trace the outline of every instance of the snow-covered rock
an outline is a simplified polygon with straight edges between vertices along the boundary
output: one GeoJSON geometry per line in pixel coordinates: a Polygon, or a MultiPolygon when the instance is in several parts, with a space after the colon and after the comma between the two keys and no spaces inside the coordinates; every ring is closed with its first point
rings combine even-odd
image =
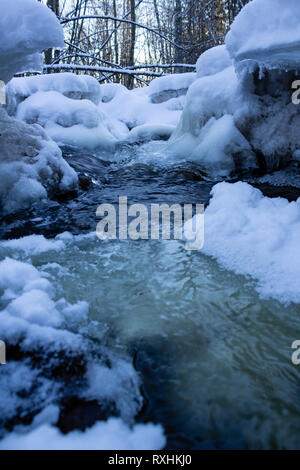
{"type": "Polygon", "coordinates": [[[151,102],[156,104],[161,103],[167,101],[172,98],[178,98],[178,97],[186,94],[189,87],[196,79],[196,73],[181,73],[179,74],[171,74],[160,77],[155,79],[151,81],[147,89],[147,91],[151,98],[151,102]]]}
{"type": "MultiPolygon", "coordinates": [[[[45,198],[54,191],[66,191],[75,189],[77,182],[77,175],[64,160],[58,147],[39,126],[30,126],[9,116],[3,107],[0,107],[0,169],[1,173],[0,192],[0,210],[6,213],[29,207],[32,203],[45,198]]],[[[63,47],[63,32],[58,20],[51,10],[35,0],[15,0],[11,2],[0,0],[1,13],[0,24],[0,79],[6,82],[17,72],[32,71],[37,71],[41,69],[43,60],[41,51],[50,47],[63,47]]]]}
{"type": "Polygon", "coordinates": [[[296,155],[300,148],[299,130],[300,126],[300,108],[292,103],[292,83],[298,76],[300,64],[299,2],[295,0],[290,0],[283,2],[276,0],[254,0],[245,6],[235,20],[226,38],[226,46],[234,62],[241,86],[244,90],[245,98],[251,105],[248,112],[242,116],[239,125],[240,130],[247,138],[255,151],[259,156],[262,166],[268,169],[272,169],[284,166],[296,155]]]}
{"type": "Polygon", "coordinates": [[[0,107],[0,170],[1,174],[0,189],[0,208],[6,213],[13,212],[28,207],[34,202],[44,199],[54,191],[66,191],[77,188],[77,176],[75,172],[62,157],[60,149],[46,134],[40,126],[29,125],[7,115],[4,109],[0,107]]]}
{"type": "Polygon", "coordinates": [[[58,20],[51,10],[35,0],[14,0],[9,2],[6,0],[0,0],[1,15],[0,20],[0,79],[5,82],[9,81],[15,73],[27,71],[40,71],[42,67],[43,61],[42,51],[51,47],[64,48],[64,43],[63,32],[58,20]]]}
{"type": "Polygon", "coordinates": [[[109,118],[93,103],[88,100],[79,100],[68,98],[62,94],[55,91],[50,91],[46,92],[36,92],[20,103],[17,109],[16,117],[21,120],[31,124],[36,123],[43,127],[48,135],[59,144],[70,145],[92,149],[99,147],[109,149],[114,146],[116,139],[109,131],[105,121],[109,118]]]}
{"type": "Polygon", "coordinates": [[[151,96],[148,89],[150,87],[137,88],[129,91],[125,87],[119,86],[110,89],[114,91],[113,97],[106,102],[100,103],[99,108],[106,113],[109,117],[125,124],[130,130],[137,126],[146,125],[168,125],[172,126],[177,125],[182,111],[185,97],[183,96],[176,98],[169,99],[168,101],[157,104],[151,103],[151,96]]]}
{"type": "Polygon", "coordinates": [[[8,84],[6,88],[7,98],[7,109],[9,114],[12,115],[16,113],[17,108],[20,103],[32,95],[38,92],[42,92],[55,91],[69,98],[79,100],[88,100],[98,105],[101,99],[101,88],[98,82],[94,77],[86,75],[75,75],[74,73],[59,73],[17,78],[12,79],[8,84]]]}
{"type": "Polygon", "coordinates": [[[232,66],[216,74],[197,79],[188,90],[184,109],[180,121],[169,142],[167,152],[179,158],[184,158],[196,162],[210,174],[226,176],[236,169],[256,168],[256,160],[249,144],[236,126],[233,115],[244,106],[242,97],[238,85],[238,79],[232,66]]]}
{"type": "Polygon", "coordinates": [[[111,101],[119,92],[126,92],[127,88],[123,85],[118,83],[106,83],[100,85],[101,93],[101,100],[103,103],[107,103],[111,101]]]}
{"type": "Polygon", "coordinates": [[[285,0],[284,2],[280,0],[253,0],[244,7],[234,21],[229,32],[226,37],[226,46],[232,59],[237,63],[244,62],[243,66],[251,66],[252,61],[267,69],[298,69],[300,56],[300,33],[299,29],[300,13],[298,0],[285,0]]]}
{"type": "Polygon", "coordinates": [[[134,127],[128,134],[124,140],[130,143],[145,142],[152,140],[167,140],[171,135],[175,128],[175,126],[162,124],[146,124],[134,127]]]}
{"type": "Polygon", "coordinates": [[[224,70],[232,65],[232,60],[230,57],[225,45],[220,45],[207,50],[199,57],[196,64],[197,78],[202,78],[200,77],[206,76],[213,75],[224,70]]]}
{"type": "MultiPolygon", "coordinates": [[[[224,127],[217,124],[211,128],[208,137],[204,128],[211,118],[219,119],[228,115],[232,116],[231,129],[236,128],[234,134],[240,134],[239,142],[247,143],[237,158],[232,154],[234,162],[232,170],[242,168],[250,170],[258,166],[264,170],[273,170],[287,165],[291,159],[296,158],[300,148],[299,130],[300,126],[300,107],[292,103],[292,84],[300,67],[300,37],[297,27],[299,12],[299,6],[296,0],[281,1],[277,0],[253,0],[244,7],[236,18],[226,38],[226,46],[219,46],[204,53],[197,62],[197,72],[200,77],[190,87],[186,98],[185,107],[180,121],[170,140],[169,150],[177,156],[191,158],[198,154],[197,161],[207,169],[211,154],[211,170],[215,172],[220,164],[218,157],[220,148],[228,147],[225,134],[219,131],[224,127]],[[197,152],[202,143],[207,153],[205,157],[203,152],[197,152]],[[210,143],[209,152],[206,143],[210,143]]],[[[227,152],[223,164],[230,168],[227,152]]]]}

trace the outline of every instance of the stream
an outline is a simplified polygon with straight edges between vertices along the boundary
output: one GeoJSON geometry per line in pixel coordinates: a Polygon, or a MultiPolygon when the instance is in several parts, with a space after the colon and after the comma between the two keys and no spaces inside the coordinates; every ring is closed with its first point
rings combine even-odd
{"type": "MultiPolygon", "coordinates": [[[[207,204],[214,181],[209,180],[194,164],[178,162],[162,163],[156,143],[141,146],[123,146],[114,159],[104,153],[95,154],[76,149],[64,149],[64,156],[80,175],[80,191],[33,207],[28,211],[4,218],[1,223],[0,235],[3,240],[34,234],[41,234],[50,239],[65,231],[75,235],[59,253],[51,251],[38,254],[19,253],[19,258],[38,267],[58,263],[62,268],[57,274],[56,280],[68,303],[86,299],[90,306],[89,321],[96,324],[90,338],[99,336],[108,349],[129,357],[139,375],[144,402],[135,419],[139,422],[159,423],[164,427],[168,449],[261,449],[300,448],[300,369],[291,362],[291,343],[300,337],[299,304],[284,305],[274,300],[262,300],[255,289],[255,282],[221,268],[216,261],[197,251],[187,251],[182,240],[100,240],[95,236],[77,237],[95,231],[97,206],[102,203],[118,204],[118,196],[127,195],[128,203],[207,204]]],[[[281,195],[293,200],[300,196],[299,189],[256,184],[269,196],[281,195]]],[[[10,254],[2,249],[0,258],[10,254]]]]}

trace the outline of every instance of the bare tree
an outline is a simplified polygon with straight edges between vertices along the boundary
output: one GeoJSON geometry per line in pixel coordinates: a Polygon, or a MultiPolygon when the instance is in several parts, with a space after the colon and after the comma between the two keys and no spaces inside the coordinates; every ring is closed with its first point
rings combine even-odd
{"type": "Polygon", "coordinates": [[[150,2],[145,0],[64,0],[43,0],[59,17],[65,32],[66,49],[60,53],[50,50],[46,52],[45,71],[72,70],[80,74],[83,70],[94,75],[99,81],[120,81],[130,88],[165,73],[190,71],[195,69],[196,60],[206,49],[222,43],[231,23],[240,10],[249,0],[154,0],[150,2]]]}

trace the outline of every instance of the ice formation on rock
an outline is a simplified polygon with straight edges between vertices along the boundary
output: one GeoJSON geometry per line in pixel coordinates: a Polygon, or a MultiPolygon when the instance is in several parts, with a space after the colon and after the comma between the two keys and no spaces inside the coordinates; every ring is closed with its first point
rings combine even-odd
{"type": "Polygon", "coordinates": [[[299,131],[300,125],[300,108],[292,102],[292,85],[300,69],[300,35],[298,30],[299,16],[299,6],[296,0],[281,1],[277,0],[253,0],[244,7],[236,18],[226,38],[226,46],[218,46],[204,53],[197,62],[197,73],[199,78],[189,87],[184,110],[178,125],[170,140],[169,151],[179,157],[195,160],[208,171],[217,173],[216,160],[220,169],[219,149],[227,146],[228,135],[222,132],[223,127],[219,125],[209,128],[210,132],[208,137],[205,131],[207,122],[212,118],[220,119],[226,115],[232,115],[231,127],[235,135],[240,134],[239,142],[243,144],[237,155],[232,154],[233,160],[228,160],[228,153],[225,152],[222,167],[227,166],[227,173],[240,169],[252,169],[258,167],[264,170],[271,170],[285,166],[293,159],[297,157],[300,147],[299,131]],[[201,146],[206,149],[206,154],[197,150],[201,146]]]}
{"type": "Polygon", "coordinates": [[[43,199],[57,191],[65,192],[76,188],[77,176],[75,172],[62,157],[60,149],[46,134],[40,126],[26,124],[14,118],[8,116],[4,109],[0,107],[0,169],[1,173],[0,192],[0,210],[6,213],[13,212],[28,207],[34,202],[43,199]]]}

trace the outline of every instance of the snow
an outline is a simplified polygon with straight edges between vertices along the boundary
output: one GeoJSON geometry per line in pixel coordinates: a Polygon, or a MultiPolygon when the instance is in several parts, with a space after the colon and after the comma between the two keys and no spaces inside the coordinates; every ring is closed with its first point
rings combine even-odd
{"type": "Polygon", "coordinates": [[[238,129],[233,118],[233,114],[247,108],[247,103],[243,103],[243,98],[238,85],[238,80],[233,65],[214,75],[201,77],[194,82],[190,87],[187,94],[184,110],[179,123],[168,143],[167,152],[173,156],[197,162],[202,168],[212,174],[225,176],[235,169],[250,168],[256,168],[256,160],[249,144],[238,129]]]}
{"type": "Polygon", "coordinates": [[[107,115],[98,105],[101,100],[101,88],[95,78],[84,75],[78,76],[71,73],[61,73],[48,75],[13,79],[7,86],[7,111],[18,119],[31,124],[36,123],[44,128],[48,136],[61,145],[75,146],[92,150],[98,148],[111,150],[117,141],[125,138],[128,133],[127,125],[107,115]]]}
{"type": "Polygon", "coordinates": [[[40,71],[43,63],[43,57],[41,52],[51,47],[64,48],[64,43],[63,32],[58,20],[51,10],[35,0],[14,0],[12,3],[5,0],[0,0],[1,15],[0,22],[0,79],[7,83],[12,78],[14,74],[26,71],[40,71]]]}
{"type": "Polygon", "coordinates": [[[128,134],[125,139],[126,141],[131,143],[142,142],[153,140],[159,140],[163,139],[167,140],[175,129],[175,126],[163,124],[145,124],[143,125],[137,126],[131,130],[128,134]]]}
{"type": "Polygon", "coordinates": [[[166,75],[152,80],[147,88],[147,92],[150,96],[152,103],[160,103],[168,100],[171,98],[175,98],[182,95],[185,95],[190,85],[195,81],[196,77],[196,73],[187,72],[189,73],[172,74],[166,75]]]}
{"type": "Polygon", "coordinates": [[[0,442],[0,449],[5,450],[158,450],[163,448],[166,441],[162,429],[159,425],[147,424],[137,424],[131,429],[119,419],[115,418],[111,418],[106,422],[100,422],[84,432],[74,431],[66,435],[61,434],[57,428],[46,424],[39,427],[27,434],[13,433],[0,442]]]}
{"type": "MultiPolygon", "coordinates": [[[[59,299],[56,303],[53,299],[55,290],[49,281],[41,276],[37,270],[32,266],[10,258],[5,258],[0,264],[0,288],[5,290],[1,298],[9,302],[2,314],[9,316],[18,317],[29,323],[44,326],[58,327],[62,325],[66,310],[68,319],[72,310],[72,306],[63,299],[59,299]]],[[[81,303],[77,305],[76,317],[81,317],[82,310],[87,315],[86,305],[81,303]]]]}
{"type": "Polygon", "coordinates": [[[198,139],[194,139],[194,144],[189,159],[200,163],[203,168],[209,171],[209,173],[224,176],[229,176],[231,172],[237,168],[241,169],[251,167],[251,165],[255,166],[254,161],[254,156],[252,159],[252,152],[249,144],[242,134],[238,130],[235,126],[232,116],[226,114],[220,119],[211,118],[208,122],[202,129],[198,139]]]}
{"type": "MultiPolygon", "coordinates": [[[[225,268],[239,274],[253,278],[257,281],[256,287],[262,298],[273,298],[283,303],[300,302],[300,289],[299,285],[300,267],[300,251],[299,247],[300,233],[300,198],[295,202],[289,202],[285,199],[264,197],[260,191],[246,183],[240,182],[233,184],[223,182],[214,186],[210,203],[205,212],[205,240],[203,249],[204,253],[213,257],[225,268]]],[[[185,235],[187,239],[192,238],[190,234],[189,222],[187,226],[185,235]]]]}
{"type": "MultiPolygon", "coordinates": [[[[7,449],[48,449],[90,448],[101,449],[160,449],[166,444],[162,428],[153,424],[134,425],[134,416],[139,412],[143,401],[140,392],[140,380],[131,363],[121,356],[105,348],[97,340],[95,344],[86,337],[89,306],[88,302],[78,299],[71,303],[61,295],[61,287],[57,279],[67,274],[57,263],[55,271],[51,263],[41,266],[44,254],[67,249],[67,244],[91,238],[94,234],[75,237],[68,233],[64,233],[49,241],[42,236],[30,236],[17,240],[2,241],[0,245],[0,256],[6,256],[0,263],[0,336],[11,348],[17,347],[22,356],[17,360],[11,359],[1,371],[0,386],[2,392],[0,406],[0,449],[7,449]],[[55,426],[60,412],[57,405],[69,386],[68,373],[65,379],[49,374],[49,370],[66,367],[67,361],[76,361],[81,368],[82,355],[86,364],[77,380],[72,382],[72,393],[85,400],[95,400],[104,406],[113,404],[113,408],[118,411],[120,418],[111,418],[106,422],[99,422],[84,432],[75,431],[63,436],[55,426]],[[17,424],[9,434],[2,424],[10,420],[17,424]],[[18,424],[24,416],[25,422],[27,416],[35,417],[30,425],[18,424]],[[31,256],[36,260],[37,267],[32,264],[31,256]],[[13,256],[27,260],[21,261],[10,257],[13,256]]],[[[99,328],[98,321],[93,321],[93,328],[99,328]]]]}
{"type": "Polygon", "coordinates": [[[42,92],[55,91],[69,98],[79,100],[88,100],[97,105],[101,102],[101,87],[94,77],[87,75],[76,75],[72,73],[64,73],[60,72],[60,73],[14,78],[6,85],[7,101],[8,101],[7,106],[8,114],[13,115],[15,114],[18,106],[21,102],[35,93],[42,92]]]}
{"type": "Polygon", "coordinates": [[[252,170],[257,167],[271,171],[284,167],[292,160],[297,160],[300,147],[299,135],[300,117],[300,108],[292,103],[291,83],[295,79],[300,62],[300,36],[297,26],[299,22],[298,2],[294,0],[283,2],[276,0],[253,0],[244,7],[234,21],[226,38],[226,46],[217,46],[203,53],[197,61],[197,80],[189,87],[181,119],[169,141],[168,152],[176,157],[195,161],[213,176],[224,176],[224,168],[227,167],[227,174],[236,170],[252,170]],[[215,118],[218,122],[210,126],[206,123],[215,118]],[[234,136],[232,145],[228,143],[229,135],[234,136]],[[225,123],[227,123],[227,132],[222,132],[225,123]],[[221,156],[220,149],[227,149],[221,156]]]}
{"type": "Polygon", "coordinates": [[[100,85],[101,93],[101,100],[104,104],[112,100],[118,93],[122,92],[127,91],[127,89],[124,85],[116,83],[106,83],[100,85]]]}
{"type": "MultiPolygon", "coordinates": [[[[0,210],[5,213],[9,213],[29,207],[35,202],[42,200],[49,196],[52,191],[68,191],[76,188],[77,182],[77,175],[62,158],[60,150],[38,126],[28,126],[9,116],[1,106],[0,111],[0,126],[1,130],[0,143],[0,169],[1,173],[0,192],[0,210]]],[[[11,2],[0,0],[1,11],[0,30],[1,43],[0,48],[0,79],[7,83],[16,72],[37,71],[41,70],[43,60],[42,51],[51,47],[63,47],[64,43],[62,29],[57,18],[51,10],[35,0],[15,0],[11,2]]]]}
{"type": "Polygon", "coordinates": [[[0,242],[0,246],[11,250],[16,251],[21,250],[28,254],[40,254],[49,251],[59,251],[65,247],[65,245],[61,239],[47,239],[42,235],[29,235],[31,236],[22,237],[18,239],[14,239],[0,242]]]}
{"type": "Polygon", "coordinates": [[[191,84],[196,80],[196,73],[183,73],[179,74],[168,75],[154,79],[150,82],[149,86],[131,90],[127,90],[124,86],[117,84],[113,84],[101,85],[102,95],[102,103],[99,107],[111,118],[118,122],[124,123],[131,132],[126,136],[123,132],[123,137],[131,143],[158,138],[166,138],[170,136],[170,131],[178,124],[184,105],[186,91],[191,84]]]}
{"type": "Polygon", "coordinates": [[[229,67],[232,66],[232,61],[227,50],[225,45],[221,45],[209,49],[202,54],[197,61],[196,66],[197,78],[213,75],[220,72],[229,67]]]}
{"type": "Polygon", "coordinates": [[[288,0],[283,2],[280,0],[253,0],[244,7],[234,21],[229,32],[226,37],[226,46],[231,57],[237,62],[248,60],[255,60],[260,64],[267,68],[298,68],[300,57],[300,38],[299,23],[300,19],[299,4],[298,0],[288,0]]]}
{"type": "Polygon", "coordinates": [[[13,212],[30,206],[35,202],[46,198],[54,190],[64,191],[77,188],[77,176],[75,172],[62,157],[61,152],[55,143],[49,139],[41,127],[26,124],[8,116],[5,110],[0,108],[0,126],[1,130],[0,143],[0,169],[1,173],[0,192],[0,208],[6,213],[13,212]]]}
{"type": "Polygon", "coordinates": [[[43,127],[48,135],[59,144],[70,145],[92,149],[99,147],[111,149],[116,141],[115,137],[109,132],[104,122],[106,117],[98,108],[95,104],[88,100],[77,100],[69,98],[55,91],[35,93],[19,104],[17,111],[16,117],[21,120],[31,124],[36,123],[43,127]]]}
{"type": "Polygon", "coordinates": [[[102,103],[99,107],[107,115],[114,120],[123,122],[130,130],[137,126],[148,125],[165,125],[172,126],[177,125],[183,108],[184,97],[182,96],[157,104],[152,103],[148,91],[148,87],[141,88],[137,88],[133,90],[128,90],[121,87],[116,90],[114,97],[106,103],[102,103]]]}

